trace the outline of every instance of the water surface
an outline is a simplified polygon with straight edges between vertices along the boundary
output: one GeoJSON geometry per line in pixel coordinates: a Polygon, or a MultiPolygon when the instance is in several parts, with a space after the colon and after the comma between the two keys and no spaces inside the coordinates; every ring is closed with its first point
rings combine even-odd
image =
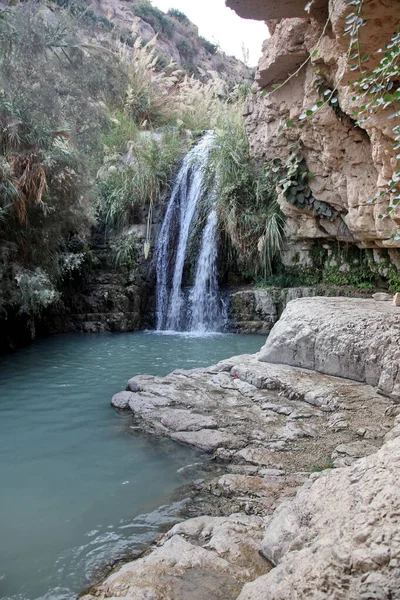
{"type": "Polygon", "coordinates": [[[237,335],[220,335],[201,337],[147,333],[88,335],[66,335],[40,340],[30,347],[0,358],[0,598],[6,600],[72,600],[76,594],[98,577],[104,567],[128,551],[141,551],[161,527],[174,521],[178,505],[170,502],[175,489],[194,476],[189,471],[177,472],[183,467],[200,459],[193,450],[169,441],[140,434],[130,427],[130,418],[117,415],[109,405],[111,396],[125,387],[127,378],[142,373],[165,375],[175,368],[189,368],[205,366],[232,355],[258,351],[264,341],[261,336],[237,335]]]}

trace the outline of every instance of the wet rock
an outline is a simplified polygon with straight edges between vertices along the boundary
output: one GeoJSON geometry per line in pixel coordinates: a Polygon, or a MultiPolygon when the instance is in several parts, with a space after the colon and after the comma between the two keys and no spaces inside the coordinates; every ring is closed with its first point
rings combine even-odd
{"type": "Polygon", "coordinates": [[[123,391],[114,395],[111,400],[111,405],[116,408],[122,410],[130,409],[129,408],[129,402],[132,396],[132,392],[123,391]]]}
{"type": "Polygon", "coordinates": [[[121,598],[128,600],[176,600],[180,598],[187,598],[191,600],[207,600],[211,599],[228,600],[237,597],[244,582],[266,572],[270,566],[258,554],[258,545],[262,538],[265,526],[264,518],[240,514],[222,518],[205,516],[188,520],[172,528],[159,542],[150,554],[123,566],[109,577],[90,594],[86,595],[82,600],[121,598]]]}

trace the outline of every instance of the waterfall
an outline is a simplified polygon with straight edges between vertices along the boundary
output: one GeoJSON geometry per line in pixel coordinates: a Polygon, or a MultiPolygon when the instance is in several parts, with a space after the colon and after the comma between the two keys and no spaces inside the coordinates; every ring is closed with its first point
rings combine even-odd
{"type": "Polygon", "coordinates": [[[197,264],[195,280],[194,285],[190,293],[189,298],[190,330],[199,332],[216,331],[222,327],[224,321],[218,284],[217,261],[218,239],[217,240],[218,226],[217,212],[213,209],[209,215],[207,221],[206,226],[203,232],[201,248],[197,264]]]}
{"type": "Polygon", "coordinates": [[[216,136],[210,131],[202,139],[185,157],[170,196],[165,216],[157,242],[156,263],[157,287],[156,291],[157,313],[157,329],[180,331],[187,329],[200,332],[215,331],[222,322],[222,305],[219,295],[217,273],[218,227],[216,212],[213,208],[214,200],[206,195],[206,165],[216,136]],[[202,207],[208,207],[210,211],[203,231],[199,256],[197,261],[194,285],[188,297],[182,289],[184,269],[190,235],[192,231],[196,213],[202,207]]]}

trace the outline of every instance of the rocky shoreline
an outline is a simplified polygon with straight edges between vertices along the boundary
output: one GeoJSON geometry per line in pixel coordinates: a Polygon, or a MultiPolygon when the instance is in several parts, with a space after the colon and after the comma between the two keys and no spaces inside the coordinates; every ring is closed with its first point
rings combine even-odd
{"type": "Polygon", "coordinates": [[[400,499],[395,482],[400,473],[400,407],[397,403],[398,353],[400,338],[400,310],[387,303],[345,298],[310,298],[291,301],[259,354],[234,357],[206,369],[178,370],[166,377],[140,376],[128,380],[127,390],[113,396],[112,405],[119,410],[131,411],[135,426],[152,434],[163,435],[207,453],[221,468],[220,474],[196,483],[198,497],[215,498],[204,505],[207,515],[189,519],[171,528],[144,556],[121,567],[82,598],[112,598],[164,600],[240,599],[247,600],[290,598],[295,589],[298,598],[399,598],[400,542],[397,529],[400,499]]]}

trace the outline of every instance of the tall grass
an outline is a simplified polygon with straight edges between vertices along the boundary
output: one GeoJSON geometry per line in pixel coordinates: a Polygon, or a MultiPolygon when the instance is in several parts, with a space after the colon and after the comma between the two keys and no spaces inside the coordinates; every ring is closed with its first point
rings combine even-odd
{"type": "Polygon", "coordinates": [[[180,160],[185,150],[185,142],[178,132],[166,131],[157,133],[136,131],[136,135],[129,143],[129,148],[127,154],[109,154],[104,165],[99,173],[100,196],[97,208],[98,217],[109,227],[117,231],[132,223],[140,221],[144,211],[152,211],[154,204],[160,200],[162,193],[166,190],[180,160]]]}
{"type": "Polygon", "coordinates": [[[242,116],[242,104],[238,101],[219,123],[220,127],[216,133],[216,144],[210,156],[208,187],[215,189],[218,200],[217,206],[221,228],[225,238],[234,252],[239,269],[253,277],[269,275],[272,271],[274,262],[279,259],[284,244],[284,217],[277,202],[275,186],[269,178],[265,166],[257,164],[252,158],[242,116]]]}

